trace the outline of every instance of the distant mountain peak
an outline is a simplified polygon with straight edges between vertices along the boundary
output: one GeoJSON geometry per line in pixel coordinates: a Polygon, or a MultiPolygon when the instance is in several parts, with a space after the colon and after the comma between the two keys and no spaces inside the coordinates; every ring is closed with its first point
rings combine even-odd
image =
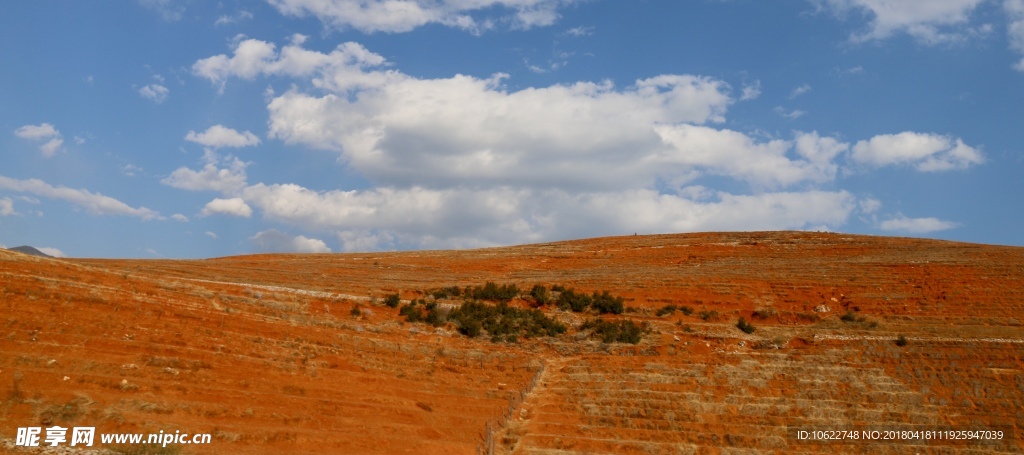
{"type": "Polygon", "coordinates": [[[31,246],[24,245],[19,247],[9,248],[8,250],[30,255],[44,257],[53,257],[31,246]]]}

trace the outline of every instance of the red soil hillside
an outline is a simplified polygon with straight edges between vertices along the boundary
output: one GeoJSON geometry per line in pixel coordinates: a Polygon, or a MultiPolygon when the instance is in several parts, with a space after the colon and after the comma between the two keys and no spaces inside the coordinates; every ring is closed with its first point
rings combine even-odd
{"type": "MultiPolygon", "coordinates": [[[[211,445],[109,446],[116,453],[478,453],[557,454],[580,453],[1019,453],[1024,445],[1024,248],[913,239],[796,232],[632,236],[462,251],[304,255],[259,255],[199,260],[107,260],[38,258],[0,249],[0,453],[45,453],[40,449],[14,447],[17,427],[96,426],[98,433],[210,433],[211,445]],[[535,284],[560,285],[587,293],[604,290],[625,297],[626,313],[602,317],[648,324],[650,330],[639,344],[600,343],[579,326],[596,316],[543,306],[541,311],[569,326],[559,337],[520,338],[514,343],[462,336],[451,322],[439,327],[406,321],[382,302],[386,294],[435,301],[425,290],[482,283],[516,284],[526,292],[535,284]],[[1002,440],[931,439],[821,442],[797,438],[799,430],[1002,430],[1002,440]],[[756,328],[748,335],[735,326],[741,316],[756,328]],[[681,311],[658,311],[671,304],[681,311]]],[[[533,305],[526,296],[511,300],[513,308],[533,305]]],[[[447,309],[458,307],[460,298],[437,300],[447,309]]]]}

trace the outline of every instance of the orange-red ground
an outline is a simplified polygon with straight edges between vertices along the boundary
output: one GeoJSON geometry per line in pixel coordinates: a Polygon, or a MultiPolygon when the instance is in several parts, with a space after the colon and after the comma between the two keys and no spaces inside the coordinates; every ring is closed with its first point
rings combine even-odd
{"type": "Polygon", "coordinates": [[[496,453],[895,453],[1020,452],[1024,447],[1024,248],[897,238],[794,232],[769,232],[616,237],[479,250],[310,255],[257,255],[192,261],[45,259],[0,250],[0,450],[31,454],[11,447],[18,426],[89,425],[101,432],[181,432],[213,434],[212,445],[175,447],[176,453],[475,453],[490,442],[496,453]],[[508,344],[465,338],[453,329],[403,323],[395,310],[378,303],[384,295],[397,291],[403,299],[420,298],[425,289],[485,283],[561,284],[587,292],[607,289],[626,298],[626,317],[651,324],[652,332],[638,345],[603,345],[574,330],[586,317],[549,308],[544,311],[572,327],[563,337],[508,344]],[[948,441],[815,443],[795,438],[800,429],[1002,429],[1007,437],[997,442],[948,441]],[[693,307],[694,313],[657,316],[654,311],[668,304],[693,307]],[[741,316],[758,328],[748,335],[734,327],[741,316]],[[905,347],[893,343],[900,334],[909,340],[905,347]],[[702,320],[700,311],[718,314],[702,320]],[[851,311],[854,321],[839,319],[851,311]]]}

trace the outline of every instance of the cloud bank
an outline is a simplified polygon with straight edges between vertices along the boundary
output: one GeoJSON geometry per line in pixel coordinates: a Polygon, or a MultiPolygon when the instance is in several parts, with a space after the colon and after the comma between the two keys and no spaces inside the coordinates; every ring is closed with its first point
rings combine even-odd
{"type": "MultiPolygon", "coordinates": [[[[310,91],[293,88],[268,100],[268,137],[292,144],[327,151],[371,181],[373,189],[316,191],[294,183],[244,183],[244,172],[226,173],[238,177],[226,191],[268,219],[310,231],[332,233],[345,250],[434,247],[471,247],[612,234],[708,230],[836,228],[865,204],[850,192],[834,188],[839,170],[850,164],[868,170],[885,166],[910,166],[921,172],[953,171],[982,163],[982,152],[954,137],[914,132],[878,135],[852,144],[820,133],[795,131],[788,137],[756,137],[720,126],[736,97],[754,97],[750,86],[735,95],[727,82],[703,76],[680,74],[656,75],[620,85],[609,81],[572,83],[508,91],[503,73],[484,78],[465,75],[434,79],[417,78],[396,70],[383,58],[357,43],[343,43],[327,54],[302,48],[305,37],[298,36],[282,47],[249,38],[235,44],[231,53],[202,59],[193,64],[193,73],[221,87],[233,78],[280,77],[309,82],[310,91]]],[[[213,166],[203,179],[214,182],[223,170],[213,166]]]]}

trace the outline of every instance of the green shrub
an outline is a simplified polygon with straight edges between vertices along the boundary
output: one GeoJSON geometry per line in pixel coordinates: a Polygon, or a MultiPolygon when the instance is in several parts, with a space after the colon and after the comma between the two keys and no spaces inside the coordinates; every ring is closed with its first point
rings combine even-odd
{"type": "Polygon", "coordinates": [[[560,309],[564,310],[568,309],[574,312],[584,312],[592,303],[592,298],[585,294],[578,294],[572,289],[567,289],[560,293],[556,301],[556,306],[560,309]]]}
{"type": "Polygon", "coordinates": [[[674,305],[666,305],[656,311],[656,315],[660,317],[673,314],[678,308],[674,305]]]}
{"type": "Polygon", "coordinates": [[[400,302],[400,296],[396,293],[392,294],[386,296],[384,300],[385,305],[391,308],[395,308],[399,306],[400,302]]]}
{"type": "Polygon", "coordinates": [[[493,306],[476,301],[469,301],[449,313],[448,320],[453,321],[462,333],[475,337],[485,330],[491,337],[503,337],[507,340],[509,336],[524,336],[529,337],[556,336],[565,332],[567,328],[559,322],[544,315],[540,310],[532,309],[522,309],[511,307],[504,303],[493,306]]]}
{"type": "Polygon", "coordinates": [[[355,317],[361,316],[362,312],[359,306],[355,305],[350,311],[350,314],[355,317]]]}
{"type": "Polygon", "coordinates": [[[851,311],[850,310],[839,318],[844,322],[856,322],[859,320],[858,319],[855,313],[851,311]]]}
{"type": "Polygon", "coordinates": [[[520,291],[515,284],[503,285],[500,286],[493,282],[487,281],[484,286],[468,287],[465,296],[468,299],[484,300],[502,302],[508,302],[519,295],[520,291]]]}
{"type": "Polygon", "coordinates": [[[738,322],[735,326],[745,333],[751,334],[757,329],[753,325],[749,323],[742,317],[740,317],[738,322]]]}
{"type": "Polygon", "coordinates": [[[591,307],[595,309],[600,314],[622,314],[624,310],[624,298],[620,296],[613,296],[605,289],[600,295],[595,291],[591,298],[591,307]]]}
{"type": "Polygon", "coordinates": [[[699,318],[705,321],[713,320],[717,320],[719,316],[719,312],[712,310],[704,310],[699,313],[699,318]]]}
{"type": "Polygon", "coordinates": [[[449,286],[434,290],[429,293],[436,299],[441,299],[453,297],[459,297],[462,293],[461,289],[456,286],[449,286]]]}
{"type": "Polygon", "coordinates": [[[402,316],[406,317],[407,322],[418,322],[424,319],[419,308],[413,303],[409,303],[401,307],[399,313],[402,316]]]}
{"type": "Polygon", "coordinates": [[[614,342],[637,344],[641,341],[643,334],[650,331],[648,324],[638,325],[633,321],[628,319],[622,320],[617,323],[605,321],[599,318],[596,318],[586,322],[581,326],[581,330],[591,330],[591,336],[599,339],[605,343],[616,343],[614,342]]]}
{"type": "Polygon", "coordinates": [[[548,290],[545,286],[537,284],[530,290],[530,296],[533,298],[537,305],[544,305],[548,303],[551,299],[550,294],[548,290]]]}
{"type": "Polygon", "coordinates": [[[684,314],[684,315],[689,316],[693,314],[693,308],[688,306],[682,306],[677,309],[684,314]]]}
{"type": "Polygon", "coordinates": [[[906,346],[909,342],[907,338],[903,335],[899,335],[899,336],[895,341],[896,345],[901,347],[906,346]]]}

